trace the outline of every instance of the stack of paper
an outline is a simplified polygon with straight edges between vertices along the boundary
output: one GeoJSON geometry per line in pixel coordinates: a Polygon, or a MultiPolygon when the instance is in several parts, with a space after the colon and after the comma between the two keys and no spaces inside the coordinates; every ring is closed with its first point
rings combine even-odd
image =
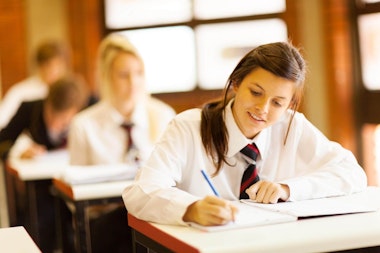
{"type": "Polygon", "coordinates": [[[66,182],[72,185],[79,184],[97,183],[101,182],[114,181],[133,179],[137,171],[137,167],[132,167],[126,164],[114,164],[110,165],[103,165],[75,166],[71,165],[66,168],[62,175],[62,179],[66,182]]]}

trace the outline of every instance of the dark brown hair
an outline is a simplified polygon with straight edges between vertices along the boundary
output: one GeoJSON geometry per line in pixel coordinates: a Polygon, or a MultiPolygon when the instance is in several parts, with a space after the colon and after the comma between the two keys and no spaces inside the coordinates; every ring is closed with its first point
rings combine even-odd
{"type": "Polygon", "coordinates": [[[215,174],[217,174],[224,163],[227,163],[225,155],[227,152],[228,134],[224,120],[224,111],[228,103],[234,96],[230,91],[233,86],[239,86],[245,77],[254,70],[258,68],[264,69],[279,77],[295,82],[296,85],[290,106],[290,108],[293,112],[292,116],[289,122],[284,142],[285,143],[294,115],[300,104],[303,94],[303,90],[306,71],[306,64],[298,49],[288,42],[277,42],[275,43],[265,44],[255,48],[246,54],[237,65],[229,77],[225,88],[223,97],[221,99],[205,104],[202,110],[201,129],[201,133],[202,141],[207,153],[213,158],[214,163],[217,168],[215,174]]]}
{"type": "Polygon", "coordinates": [[[47,40],[39,44],[36,50],[34,58],[35,62],[40,66],[52,59],[56,57],[60,57],[65,60],[65,61],[69,66],[70,58],[70,51],[67,45],[64,43],[60,41],[54,40],[47,40]]]}
{"type": "Polygon", "coordinates": [[[62,78],[53,83],[49,88],[49,92],[47,97],[45,101],[48,103],[55,112],[61,112],[69,109],[75,107],[79,110],[83,108],[86,104],[89,96],[89,92],[82,77],[78,75],[70,75],[62,78]]]}

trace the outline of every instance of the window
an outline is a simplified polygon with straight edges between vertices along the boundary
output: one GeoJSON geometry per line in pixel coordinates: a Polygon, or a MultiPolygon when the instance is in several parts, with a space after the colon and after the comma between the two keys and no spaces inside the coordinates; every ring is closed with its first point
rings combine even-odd
{"type": "Polygon", "coordinates": [[[368,0],[351,0],[352,11],[354,19],[353,25],[356,29],[357,37],[354,37],[354,52],[358,52],[354,62],[355,69],[354,73],[356,74],[355,81],[356,88],[355,93],[357,111],[356,115],[357,123],[357,127],[362,140],[361,146],[362,146],[361,154],[363,162],[363,166],[366,171],[369,185],[380,185],[380,92],[380,37],[379,33],[380,23],[380,1],[368,0]]]}
{"type": "Polygon", "coordinates": [[[237,1],[231,0],[105,0],[105,25],[107,33],[118,32],[128,37],[135,45],[143,57],[146,67],[147,86],[151,93],[165,93],[191,91],[195,89],[210,90],[223,89],[229,75],[240,58],[252,48],[263,43],[278,41],[286,41],[288,37],[286,24],[281,15],[286,11],[286,0],[241,0],[237,1]]]}
{"type": "Polygon", "coordinates": [[[166,24],[190,21],[192,16],[191,9],[191,0],[105,0],[105,23],[107,28],[112,29],[123,29],[131,27],[147,26],[159,24],[166,24]]]}
{"type": "Polygon", "coordinates": [[[195,35],[197,39],[198,60],[197,64],[198,68],[198,79],[199,87],[205,89],[218,89],[223,88],[229,75],[240,59],[244,55],[254,47],[264,43],[275,41],[284,41],[287,37],[287,31],[285,22],[280,19],[269,19],[265,20],[246,21],[200,25],[195,28],[195,35]]]}
{"type": "Polygon", "coordinates": [[[280,13],[285,11],[286,7],[285,1],[281,0],[272,0],[264,2],[260,0],[238,0],[240,1],[232,0],[194,0],[194,15],[197,19],[201,19],[205,20],[210,19],[232,17],[246,16],[262,14],[275,13],[280,13]]]}
{"type": "Polygon", "coordinates": [[[372,90],[380,90],[380,76],[379,72],[380,68],[380,35],[379,31],[380,23],[380,13],[374,13],[362,15],[358,17],[358,23],[359,31],[361,64],[362,72],[363,83],[366,88],[372,90]]]}
{"type": "Polygon", "coordinates": [[[165,27],[141,29],[119,32],[128,37],[130,41],[134,44],[141,55],[145,63],[147,88],[151,93],[159,93],[175,91],[185,91],[195,89],[196,79],[195,57],[194,32],[187,26],[172,26],[165,27]]]}

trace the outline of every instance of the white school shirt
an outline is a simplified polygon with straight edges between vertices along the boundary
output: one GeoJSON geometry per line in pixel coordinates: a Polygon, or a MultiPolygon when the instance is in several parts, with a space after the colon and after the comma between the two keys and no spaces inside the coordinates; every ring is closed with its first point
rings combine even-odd
{"type": "MultiPolygon", "coordinates": [[[[283,143],[291,114],[288,110],[283,117],[275,124],[263,130],[254,140],[260,152],[257,162],[258,173],[261,180],[267,180],[287,184],[290,189],[290,200],[299,200],[347,194],[363,190],[366,186],[366,176],[363,170],[358,164],[352,153],[336,143],[330,141],[305,118],[303,114],[296,112],[285,146],[283,143]]],[[[184,224],[182,218],[188,206],[195,201],[214,194],[200,172],[202,168],[211,176],[215,169],[202,144],[200,133],[201,109],[191,109],[180,114],[172,121],[161,139],[156,145],[150,157],[139,171],[133,184],[123,191],[123,199],[128,212],[141,219],[166,224],[184,224]]],[[[246,138],[237,126],[231,111],[232,100],[225,110],[225,120],[229,138],[227,157],[230,165],[224,165],[218,175],[211,178],[212,182],[222,198],[229,200],[237,200],[239,196],[240,185],[242,176],[247,164],[240,150],[252,141],[246,138]]]]}
{"type": "Polygon", "coordinates": [[[48,85],[43,82],[37,75],[28,77],[28,78],[20,82],[15,84],[10,88],[2,99],[0,103],[0,129],[6,126],[14,115],[18,109],[22,102],[31,101],[46,98],[48,91],[48,85]]]}
{"type": "MultiPolygon", "coordinates": [[[[121,127],[123,121],[123,117],[108,101],[99,101],[98,103],[91,106],[77,114],[72,120],[69,131],[68,144],[71,165],[87,165],[116,164],[126,162],[126,151],[127,135],[126,130],[121,127]]],[[[139,151],[141,160],[145,160],[152,150],[154,143],[162,133],[171,119],[175,116],[175,111],[168,105],[152,97],[148,97],[145,103],[139,103],[136,107],[132,115],[132,122],[134,125],[131,133],[133,142],[139,151]]]]}

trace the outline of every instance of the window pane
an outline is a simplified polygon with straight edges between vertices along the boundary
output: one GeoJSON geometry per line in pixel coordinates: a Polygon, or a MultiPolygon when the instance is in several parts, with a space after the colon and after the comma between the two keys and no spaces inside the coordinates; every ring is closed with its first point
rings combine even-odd
{"type": "Polygon", "coordinates": [[[240,59],[251,49],[261,44],[278,41],[287,41],[287,30],[286,25],[281,19],[269,19],[267,20],[226,23],[222,24],[202,25],[196,28],[196,33],[198,56],[198,63],[199,83],[201,88],[208,89],[220,89],[224,87],[228,77],[240,59]]]}
{"type": "Polygon", "coordinates": [[[192,15],[191,8],[191,0],[105,0],[105,17],[106,27],[112,29],[116,29],[151,25],[172,23],[189,21],[192,15]]]}
{"type": "Polygon", "coordinates": [[[379,31],[380,27],[380,14],[378,13],[376,14],[369,14],[360,16],[358,20],[359,32],[360,48],[362,69],[362,73],[364,86],[368,89],[372,90],[376,90],[380,89],[380,35],[379,31]]]}
{"type": "Polygon", "coordinates": [[[284,12],[286,8],[285,0],[241,0],[238,1],[234,0],[194,0],[194,14],[196,18],[201,19],[207,19],[220,18],[242,16],[259,14],[263,14],[284,12]]]}
{"type": "Polygon", "coordinates": [[[380,2],[380,0],[361,0],[362,2],[367,3],[375,3],[380,2]]]}
{"type": "Polygon", "coordinates": [[[136,47],[140,53],[145,63],[146,73],[146,78],[148,90],[153,93],[188,91],[194,89],[196,84],[195,55],[194,34],[191,28],[184,26],[171,26],[173,27],[155,28],[125,31],[120,32],[127,36],[136,47]]]}

